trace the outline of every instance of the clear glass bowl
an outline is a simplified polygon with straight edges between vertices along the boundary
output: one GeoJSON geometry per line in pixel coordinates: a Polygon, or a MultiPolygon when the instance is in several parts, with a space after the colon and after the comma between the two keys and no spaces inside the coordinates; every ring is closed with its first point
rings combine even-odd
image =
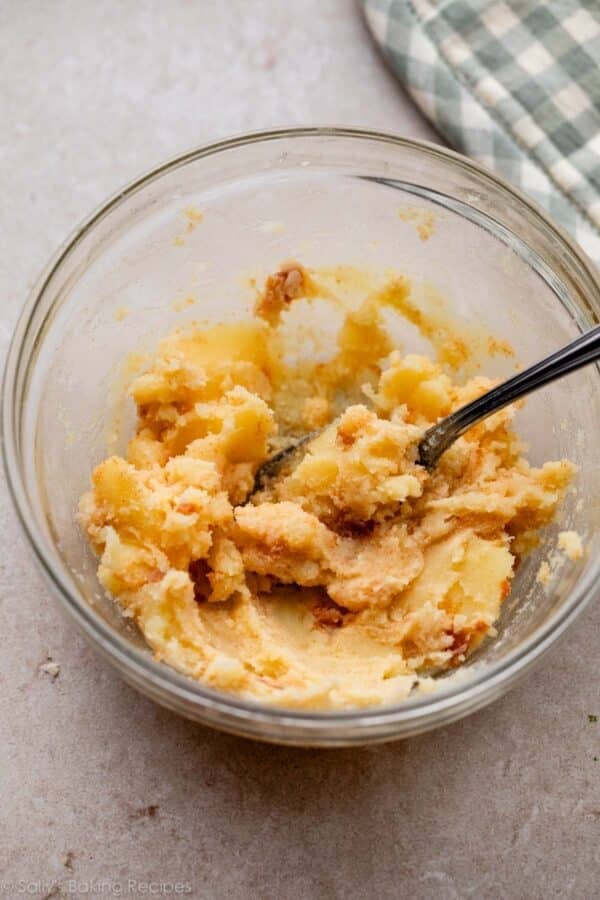
{"type": "Polygon", "coordinates": [[[345,745],[409,736],[456,719],[499,697],[554,644],[598,589],[598,515],[600,383],[598,367],[589,367],[535,395],[519,415],[519,427],[535,462],[567,456],[580,466],[577,486],[537,549],[520,567],[496,637],[454,679],[441,680],[438,691],[391,707],[333,713],[296,712],[263,706],[208,689],[155,661],[139,636],[120,616],[95,579],[96,564],[74,518],[78,497],[87,487],[92,467],[106,455],[107,447],[122,448],[133,423],[133,410],[119,405],[131,351],[149,349],[175,325],[195,319],[230,319],[248,314],[248,293],[241,287],[240,274],[271,270],[287,257],[296,256],[309,266],[343,264],[399,269],[417,280],[433,280],[456,312],[512,343],[521,362],[533,361],[599,320],[600,286],[592,267],[577,247],[539,208],[489,172],[445,149],[388,135],[348,129],[307,128],[243,136],[200,148],[163,165],[121,190],[84,223],[49,263],[28,300],[10,348],[3,387],[4,454],[9,486],[24,530],[50,588],[99,651],[140,691],[190,718],[235,733],[271,741],[313,745],[345,745]],[[534,580],[540,561],[555,549],[557,529],[576,528],[588,548],[583,563],[564,563],[549,591],[534,580]],[[425,243],[398,216],[399,206],[422,207],[436,213],[436,233],[425,243]],[[183,210],[188,206],[204,210],[204,222],[189,230],[183,210]],[[192,292],[199,303],[188,308],[183,301],[192,292]]]}

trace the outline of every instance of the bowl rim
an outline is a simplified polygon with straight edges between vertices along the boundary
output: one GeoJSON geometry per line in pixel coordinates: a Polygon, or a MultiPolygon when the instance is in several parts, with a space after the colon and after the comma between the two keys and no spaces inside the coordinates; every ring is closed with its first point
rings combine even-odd
{"type": "Polygon", "coordinates": [[[207,724],[211,715],[224,715],[242,727],[245,722],[313,732],[316,738],[351,725],[363,732],[388,726],[388,730],[435,717],[435,713],[469,704],[480,706],[500,693],[549,648],[584,609],[595,591],[600,593],[600,559],[588,566],[560,609],[554,612],[517,648],[510,651],[502,660],[489,664],[467,684],[460,679],[431,693],[410,697],[394,705],[343,710],[308,710],[290,709],[215,690],[159,662],[118,633],[74,590],[53,558],[46,551],[47,542],[31,513],[21,462],[17,405],[25,344],[50,280],[81,240],[116,207],[159,177],[204,157],[251,144],[284,139],[325,137],[376,141],[430,155],[472,171],[507,192],[543,222],[561,244],[566,247],[596,291],[592,311],[600,318],[600,276],[582,249],[536,202],[483,166],[454,151],[431,142],[402,137],[392,133],[345,126],[316,125],[248,132],[199,146],[171,157],[116,190],[77,226],[54,253],[30,291],[16,325],[7,353],[2,383],[2,417],[0,431],[3,459],[9,492],[25,539],[66,611],[72,615],[89,638],[105,652],[123,673],[130,673],[140,688],[146,682],[161,693],[192,704],[197,711],[205,711],[207,724]]]}

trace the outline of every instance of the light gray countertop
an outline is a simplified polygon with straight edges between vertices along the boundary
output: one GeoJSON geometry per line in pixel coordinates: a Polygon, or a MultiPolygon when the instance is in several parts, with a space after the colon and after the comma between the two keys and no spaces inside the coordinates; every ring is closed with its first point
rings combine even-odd
{"type": "MultiPolygon", "coordinates": [[[[191,896],[214,898],[496,898],[597,897],[600,890],[600,724],[588,721],[588,714],[599,714],[600,608],[589,608],[566,639],[524,683],[489,708],[453,726],[403,743],[344,751],[303,751],[265,746],[214,733],[184,721],[137,695],[99,660],[49,597],[21,537],[3,483],[1,501],[0,652],[0,792],[3,826],[0,836],[0,895],[14,898],[25,888],[33,896],[68,896],[72,878],[92,895],[109,895],[103,879],[136,897],[149,882],[190,884],[191,896]],[[49,656],[61,666],[57,678],[41,668],[49,656]]],[[[351,0],[157,0],[139,3],[134,0],[4,0],[0,5],[0,338],[3,354],[26,293],[49,254],[83,216],[124,182],[165,157],[226,134],[282,124],[332,123],[359,124],[436,141],[434,134],[379,60],[351,0]]]]}

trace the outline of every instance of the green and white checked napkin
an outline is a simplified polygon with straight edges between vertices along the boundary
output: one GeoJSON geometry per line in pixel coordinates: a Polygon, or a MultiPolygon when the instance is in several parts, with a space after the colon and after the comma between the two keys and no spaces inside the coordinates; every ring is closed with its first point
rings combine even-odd
{"type": "Polygon", "coordinates": [[[390,64],[420,108],[453,147],[499,173],[538,202],[576,238],[591,258],[600,265],[600,0],[387,0],[363,0],[367,24],[390,64]]]}

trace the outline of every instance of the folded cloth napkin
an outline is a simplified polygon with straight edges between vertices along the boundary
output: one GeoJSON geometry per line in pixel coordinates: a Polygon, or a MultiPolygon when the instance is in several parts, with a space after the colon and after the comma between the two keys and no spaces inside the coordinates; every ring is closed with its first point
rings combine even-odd
{"type": "Polygon", "coordinates": [[[537,0],[362,0],[367,24],[394,71],[426,116],[453,147],[497,172],[540,203],[571,233],[596,263],[600,265],[600,0],[547,0],[543,4],[537,0]]]}

